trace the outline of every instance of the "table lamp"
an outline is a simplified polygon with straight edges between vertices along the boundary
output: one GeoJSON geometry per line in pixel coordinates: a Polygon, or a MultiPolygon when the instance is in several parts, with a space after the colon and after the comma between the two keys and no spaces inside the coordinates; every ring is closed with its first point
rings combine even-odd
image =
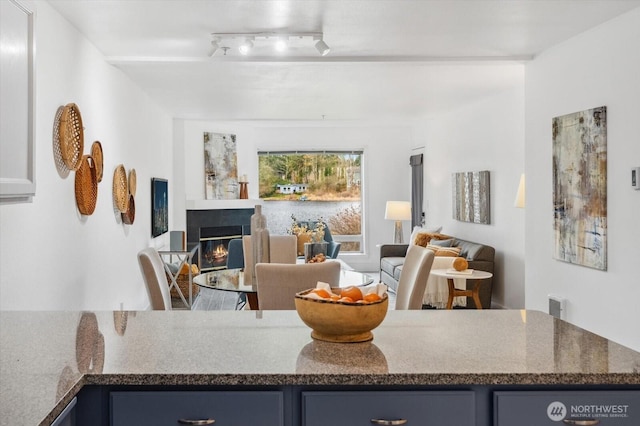
{"type": "Polygon", "coordinates": [[[411,207],[410,202],[404,201],[386,201],[385,219],[390,220],[395,220],[395,225],[394,244],[403,244],[403,237],[402,220],[411,220],[411,207]]]}

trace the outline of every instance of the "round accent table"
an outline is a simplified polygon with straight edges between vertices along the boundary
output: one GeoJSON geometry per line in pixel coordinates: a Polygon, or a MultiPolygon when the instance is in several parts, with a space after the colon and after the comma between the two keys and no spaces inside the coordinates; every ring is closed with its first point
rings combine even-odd
{"type": "Polygon", "coordinates": [[[463,296],[468,297],[472,297],[477,309],[483,309],[479,297],[479,289],[481,284],[481,280],[491,278],[494,274],[484,271],[474,270],[470,273],[462,271],[463,272],[454,272],[449,269],[433,269],[430,273],[434,275],[447,278],[449,292],[447,305],[447,309],[452,309],[454,297],[463,296]],[[454,283],[454,279],[476,280],[472,290],[455,288],[454,283]]]}

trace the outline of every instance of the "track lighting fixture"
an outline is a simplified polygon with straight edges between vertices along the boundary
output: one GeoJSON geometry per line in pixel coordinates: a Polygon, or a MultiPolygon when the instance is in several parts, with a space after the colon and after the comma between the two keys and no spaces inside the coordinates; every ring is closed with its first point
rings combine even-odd
{"type": "Polygon", "coordinates": [[[253,55],[260,55],[264,56],[269,54],[269,48],[274,50],[279,53],[289,50],[295,53],[305,55],[305,49],[310,49],[313,45],[322,56],[328,55],[330,49],[323,39],[323,33],[319,32],[309,33],[212,33],[211,47],[209,51],[209,56],[213,56],[220,51],[224,51],[225,57],[228,51],[231,57],[234,51],[238,52],[242,55],[248,55],[254,51],[253,55]]]}

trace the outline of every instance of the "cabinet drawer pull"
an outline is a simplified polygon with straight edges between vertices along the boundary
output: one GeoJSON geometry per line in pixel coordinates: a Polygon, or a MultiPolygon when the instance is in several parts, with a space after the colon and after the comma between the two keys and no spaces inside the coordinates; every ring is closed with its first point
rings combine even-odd
{"type": "Polygon", "coordinates": [[[565,419],[564,418],[563,423],[570,425],[581,426],[588,426],[597,425],[600,423],[599,420],[595,419],[565,419]]]}
{"type": "Polygon", "coordinates": [[[373,424],[385,426],[403,425],[407,423],[406,419],[389,420],[379,419],[372,419],[369,421],[373,424]]]}
{"type": "Polygon", "coordinates": [[[179,424],[190,425],[211,425],[215,423],[215,419],[202,419],[198,420],[184,419],[179,419],[178,422],[179,424]]]}

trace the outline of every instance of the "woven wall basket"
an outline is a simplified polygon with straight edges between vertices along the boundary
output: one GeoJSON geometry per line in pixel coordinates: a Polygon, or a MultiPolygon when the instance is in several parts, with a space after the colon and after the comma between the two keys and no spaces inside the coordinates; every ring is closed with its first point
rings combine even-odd
{"type": "Polygon", "coordinates": [[[59,106],[56,112],[54,120],[52,136],[53,150],[53,154],[56,167],[59,174],[62,178],[66,178],[70,172],[63,159],[60,144],[60,126],[62,114],[64,110],[64,106],[59,106]]]}
{"type": "Polygon", "coordinates": [[[70,103],[65,106],[60,118],[59,135],[60,148],[62,159],[69,170],[77,170],[80,166],[83,157],[84,141],[83,126],[80,112],[76,104],[70,103]]]}
{"type": "Polygon", "coordinates": [[[94,166],[92,158],[88,155],[84,155],[75,174],[75,194],[77,207],[81,214],[86,215],[90,215],[94,213],[97,202],[98,184],[96,174],[96,170],[94,166]]]}
{"type": "Polygon", "coordinates": [[[92,143],[91,151],[91,155],[93,159],[95,165],[96,171],[97,181],[101,183],[103,176],[103,153],[101,144],[98,140],[92,143]]]}
{"type": "Polygon", "coordinates": [[[128,184],[126,172],[124,167],[121,163],[120,165],[118,165],[114,171],[113,182],[113,192],[114,202],[117,209],[122,213],[126,213],[128,209],[129,197],[128,184]]]}
{"type": "Polygon", "coordinates": [[[132,196],[135,196],[137,187],[137,177],[135,169],[131,169],[129,172],[128,183],[129,181],[129,191],[132,196]]]}
{"type": "Polygon", "coordinates": [[[122,220],[124,224],[132,225],[134,223],[135,217],[135,205],[134,196],[130,195],[128,204],[128,208],[126,212],[125,213],[121,213],[122,220]]]}

